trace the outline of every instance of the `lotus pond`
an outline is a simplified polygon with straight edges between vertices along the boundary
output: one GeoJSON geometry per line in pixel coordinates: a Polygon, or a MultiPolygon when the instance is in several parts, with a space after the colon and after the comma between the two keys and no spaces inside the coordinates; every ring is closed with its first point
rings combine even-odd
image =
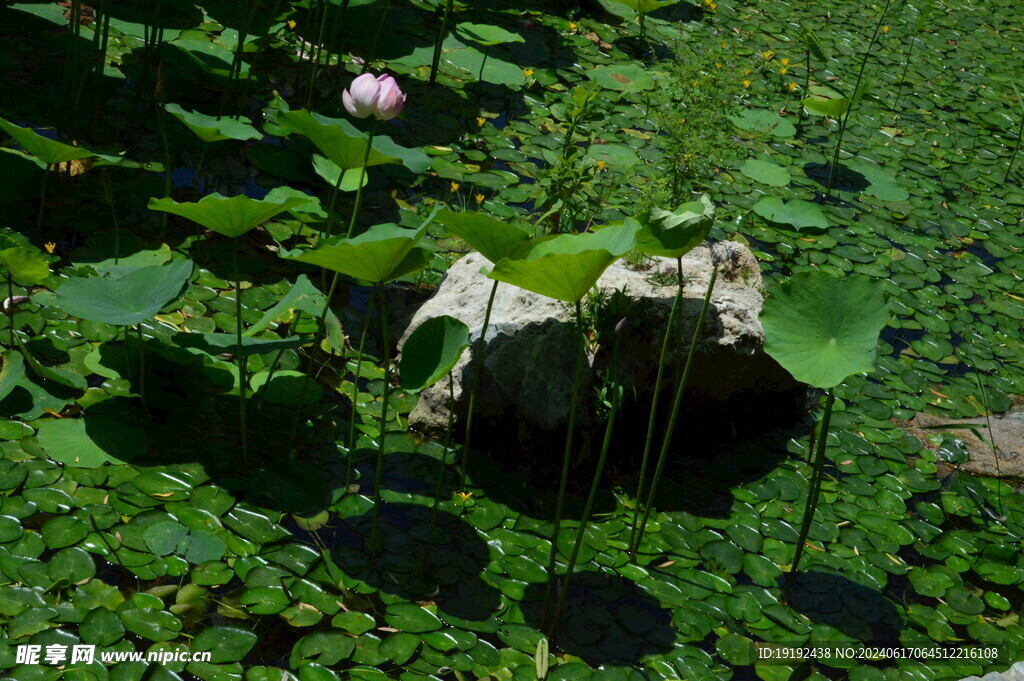
{"type": "Polygon", "coordinates": [[[1024,505],[1020,477],[971,475],[965,445],[941,427],[921,439],[904,426],[917,414],[983,421],[1011,410],[1024,394],[1024,190],[1021,7],[1011,0],[847,2],[612,0],[583,1],[321,0],[190,0],[9,2],[0,10],[0,270],[6,293],[0,321],[0,676],[21,681],[167,681],[180,680],[620,681],[676,679],[957,679],[1004,669],[1024,657],[1024,505]],[[767,413],[770,428],[754,437],[692,438],[681,394],[698,354],[664,370],[677,377],[651,422],[634,424],[613,370],[599,390],[596,437],[587,457],[572,425],[510,460],[479,424],[457,422],[443,439],[421,437],[407,426],[420,392],[445,377],[463,352],[479,352],[465,324],[443,315],[420,327],[398,359],[392,342],[401,312],[424,301],[462,253],[479,250],[494,281],[563,301],[575,317],[580,358],[590,344],[616,344],[614,326],[593,319],[593,283],[616,259],[679,258],[707,237],[749,245],[764,275],[766,351],[807,388],[798,419],[767,413]],[[601,432],[623,427],[640,434],[635,453],[601,444],[601,432]],[[165,663],[103,656],[130,652],[210,653],[204,661],[168,654],[165,663]],[[766,652],[804,646],[821,650],[816,659],[765,659],[766,652]],[[94,645],[95,658],[72,660],[71,649],[94,645]],[[880,654],[835,654],[864,644],[880,654]]]}

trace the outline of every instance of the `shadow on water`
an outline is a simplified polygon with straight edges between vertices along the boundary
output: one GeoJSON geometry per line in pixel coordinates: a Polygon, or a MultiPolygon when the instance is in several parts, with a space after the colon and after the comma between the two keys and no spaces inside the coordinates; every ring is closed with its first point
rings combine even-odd
{"type": "Polygon", "coordinates": [[[800,572],[788,587],[784,586],[784,577],[780,577],[780,585],[784,588],[789,606],[812,621],[834,627],[847,636],[868,644],[898,644],[899,634],[905,625],[897,606],[873,589],[866,587],[838,574],[815,571],[800,572]]]}
{"type": "MultiPolygon", "coordinates": [[[[604,664],[636,664],[649,655],[660,655],[673,649],[676,636],[672,628],[672,614],[630,580],[602,571],[582,570],[576,572],[570,581],[564,607],[553,636],[554,642],[561,651],[579,657],[592,666],[604,664]]],[[[530,584],[520,605],[524,622],[534,628],[540,628],[543,609],[544,584],[530,584]]]]}
{"type": "Polygon", "coordinates": [[[380,514],[377,561],[373,563],[368,551],[371,534],[372,511],[367,500],[360,498],[365,507],[360,513],[343,517],[333,533],[331,555],[338,566],[348,575],[389,594],[410,600],[432,599],[443,615],[469,622],[485,622],[493,618],[501,603],[500,593],[479,578],[490,560],[488,546],[483,537],[471,526],[451,513],[438,511],[432,542],[428,536],[432,509],[421,505],[391,502],[383,504],[380,514]]]}

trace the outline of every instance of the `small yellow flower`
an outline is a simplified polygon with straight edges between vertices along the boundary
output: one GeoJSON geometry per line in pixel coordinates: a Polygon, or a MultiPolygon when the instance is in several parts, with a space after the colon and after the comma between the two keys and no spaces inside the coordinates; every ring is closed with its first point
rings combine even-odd
{"type": "Polygon", "coordinates": [[[482,127],[486,123],[486,119],[482,117],[477,117],[476,120],[478,127],[482,127]]]}
{"type": "Polygon", "coordinates": [[[727,47],[727,42],[723,40],[720,44],[723,49],[727,47]]]}
{"type": "Polygon", "coordinates": [[[752,72],[752,70],[748,68],[746,70],[745,68],[743,75],[746,76],[750,75],[752,72]]]}
{"type": "Polygon", "coordinates": [[[751,86],[752,82],[751,80],[747,79],[743,81],[743,86],[744,88],[748,88],[751,86]]]}
{"type": "Polygon", "coordinates": [[[481,204],[485,199],[485,196],[481,193],[479,193],[474,196],[474,198],[477,204],[481,204]]]}
{"type": "Polygon", "coordinates": [[[781,75],[785,75],[788,73],[788,69],[786,68],[781,68],[779,72],[780,72],[781,75]]]}
{"type": "Polygon", "coordinates": [[[790,61],[788,58],[784,58],[780,60],[781,65],[784,67],[788,67],[790,63],[790,61]]]}
{"type": "Polygon", "coordinates": [[[713,2],[708,2],[708,7],[710,11],[715,11],[717,8],[717,4],[713,2]]]}
{"type": "Polygon", "coordinates": [[[571,31],[575,31],[577,28],[577,24],[571,21],[568,25],[568,29],[571,31]]]}
{"type": "Polygon", "coordinates": [[[677,119],[677,122],[681,124],[685,124],[687,120],[684,116],[683,118],[681,118],[677,119]]]}
{"type": "Polygon", "coordinates": [[[766,60],[770,60],[774,55],[775,54],[771,51],[763,51],[762,53],[761,51],[761,56],[766,60]]]}
{"type": "Polygon", "coordinates": [[[886,25],[882,27],[882,30],[883,34],[888,34],[890,29],[891,28],[887,25],[886,25]]]}
{"type": "Polygon", "coordinates": [[[534,74],[534,70],[530,68],[524,68],[523,70],[524,76],[528,78],[533,76],[534,74]]]}
{"type": "Polygon", "coordinates": [[[692,83],[692,87],[696,88],[697,86],[698,88],[699,80],[694,80],[692,83]]]}
{"type": "Polygon", "coordinates": [[[290,20],[286,22],[289,29],[295,29],[298,23],[294,20],[290,20]]]}
{"type": "Polygon", "coordinates": [[[53,242],[47,242],[44,246],[47,253],[52,254],[53,254],[56,247],[56,244],[53,242]]]}
{"type": "Polygon", "coordinates": [[[459,190],[460,186],[459,184],[453,181],[450,184],[450,190],[453,194],[459,190]]]}
{"type": "Polygon", "coordinates": [[[789,84],[788,82],[788,87],[791,92],[795,91],[799,88],[798,84],[794,82],[790,82],[789,84]]]}
{"type": "Polygon", "coordinates": [[[599,172],[605,170],[606,166],[607,168],[607,164],[604,160],[599,160],[596,164],[597,169],[599,172]]]}
{"type": "Polygon", "coordinates": [[[721,69],[722,68],[722,64],[719,62],[715,62],[715,66],[717,69],[721,69]]]}
{"type": "Polygon", "coordinates": [[[456,496],[460,498],[462,502],[466,502],[473,496],[473,492],[456,492],[456,496]]]}

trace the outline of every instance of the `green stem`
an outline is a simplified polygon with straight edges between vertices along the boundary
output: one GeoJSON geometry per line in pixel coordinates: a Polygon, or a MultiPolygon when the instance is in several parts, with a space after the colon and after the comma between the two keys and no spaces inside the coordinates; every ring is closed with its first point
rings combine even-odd
{"type": "Polygon", "coordinates": [[[371,124],[368,134],[367,142],[360,173],[355,200],[346,238],[352,238],[357,221],[361,205],[363,186],[366,176],[366,171],[372,149],[372,144],[375,133],[377,123],[375,119],[371,124]]]}
{"type": "Polygon", "coordinates": [[[817,447],[814,458],[814,470],[808,495],[808,499],[797,543],[796,551],[790,571],[791,575],[796,573],[802,556],[819,497],[823,473],[826,445],[832,410],[835,401],[834,392],[831,388],[827,394],[827,398],[818,438],[817,447]]]}
{"type": "Polygon", "coordinates": [[[423,563],[424,574],[429,568],[432,551],[434,545],[433,538],[439,506],[446,461],[450,450],[454,419],[455,398],[454,393],[454,377],[449,373],[449,416],[446,430],[444,450],[439,463],[433,501],[427,535],[427,548],[423,563]]]}
{"type": "Polygon", "coordinates": [[[383,388],[380,430],[378,441],[378,450],[376,462],[374,489],[374,506],[370,537],[371,547],[371,557],[375,562],[377,554],[377,539],[381,501],[380,495],[383,473],[384,456],[387,426],[388,402],[390,394],[390,384],[388,378],[388,373],[390,361],[390,342],[384,284],[379,282],[378,289],[380,310],[382,326],[384,384],[383,388]]]}
{"type": "Polygon", "coordinates": [[[876,24],[870,41],[864,53],[849,105],[842,118],[838,138],[834,149],[825,199],[830,199],[835,182],[838,176],[838,166],[842,143],[848,123],[856,104],[860,86],[872,48],[881,29],[892,0],[887,0],[882,12],[876,24]]]}
{"type": "Polygon", "coordinates": [[[555,608],[546,630],[550,639],[559,620],[569,588],[572,576],[582,544],[588,522],[597,494],[605,466],[615,423],[622,400],[623,388],[618,382],[618,357],[621,334],[616,334],[613,363],[612,394],[610,410],[599,457],[575,539],[555,608]]]}
{"type": "MultiPolygon", "coordinates": [[[[811,51],[808,46],[805,50],[806,66],[805,83],[802,94],[802,98],[809,97],[809,88],[812,69],[811,58],[811,51]]],[[[799,105],[799,110],[797,128],[797,134],[801,134],[805,115],[805,108],[802,100],[799,105]]]]}
{"type": "Polygon", "coordinates": [[[555,571],[558,549],[558,537],[564,509],[564,504],[571,461],[574,429],[580,398],[580,387],[585,357],[584,332],[581,302],[576,301],[576,326],[577,356],[566,438],[555,513],[547,571],[548,579],[545,587],[544,604],[541,622],[546,622],[549,615],[553,590],[556,579],[555,571]]]}
{"type": "Polygon", "coordinates": [[[448,0],[444,12],[441,24],[435,42],[430,74],[428,82],[433,85],[436,81],[442,50],[442,44],[447,33],[447,29],[453,7],[454,0],[448,0]]]}
{"type": "Polygon", "coordinates": [[[495,279],[488,300],[480,336],[477,340],[473,355],[474,370],[472,384],[469,396],[463,447],[460,485],[459,489],[464,491],[466,487],[469,460],[471,445],[471,436],[476,394],[479,388],[480,379],[483,369],[483,360],[486,343],[486,335],[489,325],[492,308],[499,282],[495,279]]]}
{"type": "Polygon", "coordinates": [[[12,275],[8,271],[7,281],[7,285],[9,306],[7,310],[9,324],[10,338],[10,347],[14,348],[16,343],[15,338],[14,320],[15,308],[13,300],[14,293],[13,290],[13,280],[12,275]]]}
{"type": "Polygon", "coordinates": [[[386,6],[381,14],[380,20],[374,34],[371,44],[369,52],[362,68],[362,73],[365,73],[370,67],[371,62],[376,58],[376,51],[379,41],[380,36],[388,20],[388,17],[392,7],[392,0],[387,0],[386,6]]]}
{"type": "Polygon", "coordinates": [[[1010,158],[1008,164],[1006,172],[1004,176],[1004,184],[1008,182],[1011,173],[1013,169],[1014,162],[1022,143],[1022,136],[1024,136],[1024,111],[1022,111],[1022,115],[1020,125],[1018,129],[1017,140],[1010,158]]]}
{"type": "Polygon", "coordinates": [[[306,101],[306,109],[313,109],[312,105],[316,75],[323,49],[323,40],[328,4],[327,0],[321,0],[321,10],[319,22],[317,42],[311,61],[308,91],[306,101]]]}
{"type": "Polygon", "coordinates": [[[483,81],[482,77],[491,45],[486,46],[484,51],[481,65],[478,76],[478,81],[483,81]]]}
{"type": "Polygon", "coordinates": [[[241,275],[238,270],[237,259],[237,253],[238,249],[237,240],[233,240],[232,259],[236,277],[236,334],[239,381],[239,412],[241,445],[244,464],[247,470],[249,466],[249,456],[247,438],[247,417],[246,388],[247,356],[242,341],[242,296],[241,275]]]}
{"type": "MultiPolygon", "coordinates": [[[[629,547],[633,546],[638,532],[640,515],[655,427],[657,416],[657,411],[663,380],[668,348],[674,322],[681,304],[683,290],[681,286],[677,286],[677,290],[663,336],[655,385],[651,403],[639,477],[639,481],[635,499],[636,506],[633,519],[633,524],[630,536],[629,547]]],[[[631,553],[630,560],[635,560],[635,554],[631,553]]]]}
{"type": "Polygon", "coordinates": [[[659,457],[655,469],[652,485],[648,495],[643,517],[638,530],[636,539],[630,551],[630,560],[635,561],[656,496],[681,407],[682,400],[692,367],[700,337],[718,273],[717,268],[713,268],[709,283],[698,319],[696,323],[682,376],[678,384],[674,397],[668,424],[665,432],[659,457]]]}
{"type": "Polygon", "coordinates": [[[361,374],[363,351],[368,329],[370,317],[368,305],[357,351],[356,366],[353,377],[352,402],[352,410],[349,429],[346,479],[346,493],[352,482],[353,459],[356,443],[355,426],[357,418],[357,409],[359,385],[361,374]]]}
{"type": "MultiPolygon", "coordinates": [[[[259,392],[259,399],[256,408],[257,413],[261,410],[271,382],[283,356],[285,350],[282,348],[277,351],[268,372],[267,379],[260,389],[255,392],[259,392]]],[[[291,323],[291,328],[294,329],[298,326],[302,314],[302,310],[296,310],[294,319],[291,323]]],[[[303,399],[300,403],[305,401],[305,387],[304,385],[303,394],[303,399]]],[[[305,381],[309,381],[308,375],[305,381]]]]}
{"type": "Polygon", "coordinates": [[[144,349],[141,325],[136,325],[137,338],[137,342],[139,346],[139,393],[144,411],[148,413],[149,409],[145,391],[145,360],[144,349]]]}

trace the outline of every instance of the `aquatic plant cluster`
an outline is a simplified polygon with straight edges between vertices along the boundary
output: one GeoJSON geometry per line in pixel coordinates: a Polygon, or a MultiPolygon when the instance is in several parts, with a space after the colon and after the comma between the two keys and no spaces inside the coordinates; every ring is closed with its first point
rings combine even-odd
{"type": "Polygon", "coordinates": [[[1016,84],[1020,8],[1005,0],[979,5],[928,0],[811,3],[648,0],[468,4],[451,0],[124,1],[11,2],[1,9],[0,158],[0,270],[7,288],[0,323],[0,671],[17,681],[372,680],[623,681],[634,679],[955,679],[1005,668],[1024,657],[1021,471],[978,476],[962,441],[938,427],[923,440],[904,427],[918,412],[989,422],[1024,394],[1021,144],[1024,104],[1016,84]],[[421,392],[447,378],[466,351],[482,358],[494,299],[501,287],[516,287],[572,306],[576,364],[565,440],[539,443],[512,463],[497,456],[475,412],[481,372],[470,365],[465,420],[436,442],[409,432],[407,419],[421,392]],[[682,258],[708,238],[746,243],[758,258],[769,288],[760,318],[767,353],[806,388],[806,418],[753,438],[694,443],[684,401],[719,272],[713,269],[689,339],[676,334],[683,300],[682,258]],[[613,262],[661,257],[677,262],[659,369],[634,458],[616,450],[628,396],[617,372],[628,320],[594,324],[589,296],[613,262]],[[478,337],[451,315],[424,322],[394,355],[395,319],[469,249],[487,259],[491,296],[478,337]],[[576,429],[586,357],[599,345],[610,350],[591,448],[576,429]],[[26,654],[85,645],[99,652],[88,660],[26,654]],[[816,655],[768,659],[773,645],[816,655]],[[823,652],[866,648],[890,653],[845,656],[823,652]],[[666,360],[674,343],[688,349],[677,365],[666,360]],[[152,652],[148,661],[103,656],[152,652]]]}

